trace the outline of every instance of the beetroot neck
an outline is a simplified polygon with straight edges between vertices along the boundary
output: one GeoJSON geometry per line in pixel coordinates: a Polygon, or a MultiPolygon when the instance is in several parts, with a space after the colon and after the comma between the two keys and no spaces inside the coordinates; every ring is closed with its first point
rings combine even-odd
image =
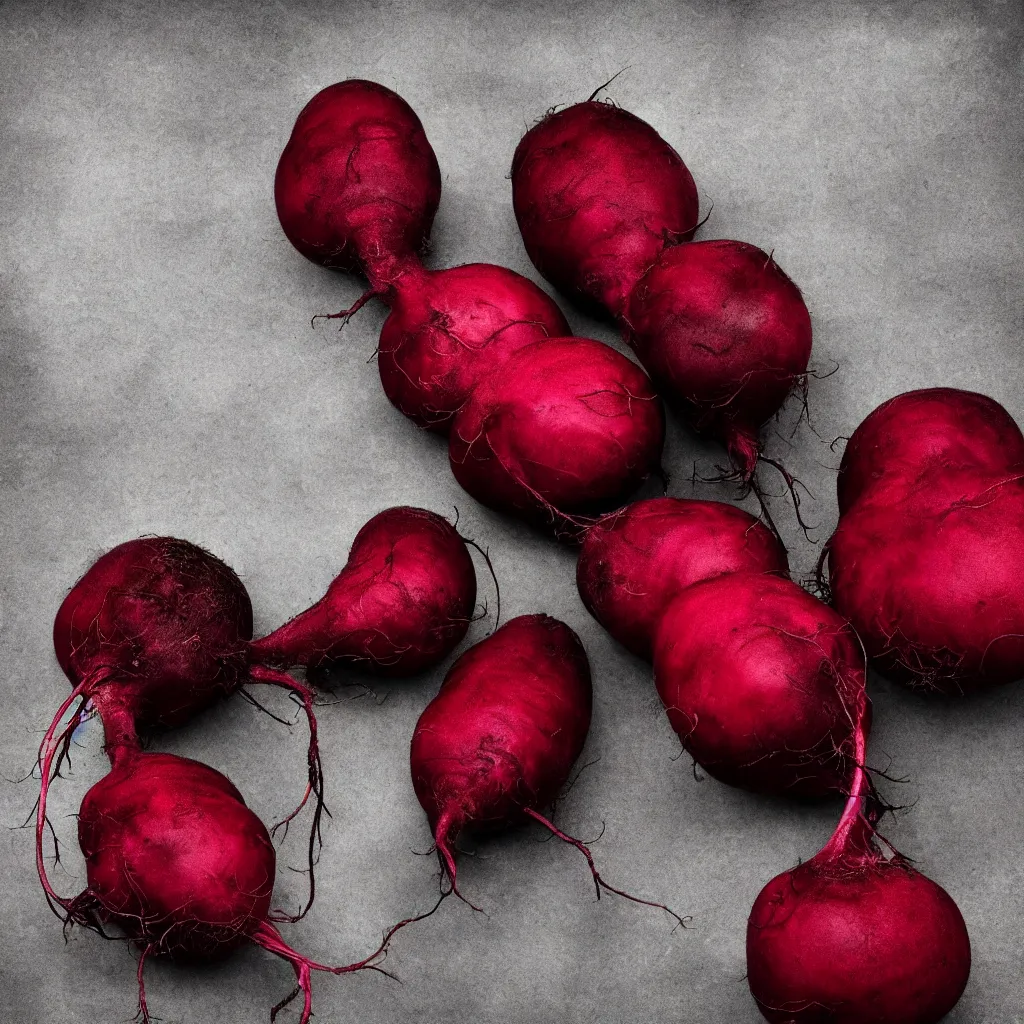
{"type": "Polygon", "coordinates": [[[93,697],[92,701],[103,723],[105,740],[104,749],[113,767],[125,758],[133,755],[141,750],[141,744],[138,736],[134,711],[127,701],[110,699],[102,691],[93,697]]]}
{"type": "Polygon", "coordinates": [[[866,803],[871,793],[871,786],[865,765],[867,740],[865,726],[866,702],[862,701],[854,732],[853,771],[849,795],[840,820],[832,836],[815,858],[830,861],[859,857],[872,856],[874,852],[874,829],[866,814],[866,803]]]}
{"type": "Polygon", "coordinates": [[[748,483],[753,477],[760,454],[760,446],[756,433],[746,428],[731,426],[728,431],[726,441],[728,453],[734,464],[740,472],[744,483],[748,483]]]}
{"type": "Polygon", "coordinates": [[[418,257],[414,255],[395,256],[391,254],[364,256],[364,270],[373,290],[377,292],[389,306],[393,304],[395,294],[401,283],[417,278],[427,273],[418,257]]]}
{"type": "Polygon", "coordinates": [[[321,600],[271,633],[250,643],[250,663],[281,667],[306,666],[319,655],[325,655],[330,645],[327,636],[327,617],[325,603],[321,600]]]}

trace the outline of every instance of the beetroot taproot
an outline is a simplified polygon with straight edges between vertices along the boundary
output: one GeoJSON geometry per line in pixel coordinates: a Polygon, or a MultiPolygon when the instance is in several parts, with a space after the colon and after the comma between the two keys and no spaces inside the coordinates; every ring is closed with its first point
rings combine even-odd
{"type": "Polygon", "coordinates": [[[599,895],[603,888],[639,902],[667,909],[613,888],[602,879],[585,844],[558,829],[541,811],[557,799],[584,745],[591,721],[592,691],[589,661],[578,636],[565,624],[544,614],[516,617],[462,655],[450,669],[438,694],[421,715],[412,738],[410,760],[414,789],[428,819],[443,870],[457,894],[454,848],[461,831],[495,831],[534,820],[585,854],[599,895]]]}
{"type": "Polygon", "coordinates": [[[355,79],[334,83],[316,94],[300,112],[277,167],[274,196],[280,223],[289,240],[306,258],[329,267],[363,273],[375,288],[385,288],[402,267],[425,247],[440,199],[441,183],[438,162],[417,115],[399,95],[377,83],[355,79]]]}
{"type": "MultiPolygon", "coordinates": [[[[762,425],[777,413],[791,391],[805,382],[811,348],[811,321],[799,290],[766,252],[743,242],[724,240],[686,244],[697,228],[697,190],[683,161],[649,124],[613,105],[591,100],[550,113],[522,136],[512,162],[513,205],[525,247],[538,270],[561,291],[595,302],[616,320],[661,393],[698,431],[726,445],[741,483],[752,486],[761,447],[758,435],[762,425]]],[[[796,482],[780,466],[796,504],[796,482]]]]}
{"type": "MultiPolygon", "coordinates": [[[[936,1024],[956,1005],[967,983],[971,964],[970,940],[961,912],[949,894],[892,849],[887,858],[877,839],[869,782],[863,768],[858,768],[840,824],[827,844],[812,859],[774,878],[760,892],[749,916],[746,945],[748,985],[761,1013],[772,1024],[936,1024]]],[[[862,766],[865,754],[865,733],[858,731],[854,760],[862,766]]]]}
{"type": "Polygon", "coordinates": [[[1022,678],[1024,667],[1024,435],[1004,408],[984,395],[948,388],[908,392],[887,401],[866,418],[850,438],[839,471],[840,520],[827,546],[829,585],[835,607],[853,623],[880,670],[918,689],[952,694],[965,694],[1022,678]]]}
{"type": "Polygon", "coordinates": [[[863,658],[855,633],[837,613],[788,579],[785,551],[763,524],[742,510],[717,502],[664,498],[636,503],[606,517],[586,531],[577,568],[577,585],[585,606],[618,641],[653,663],[656,684],[671,723],[685,748],[706,771],[723,782],[758,792],[812,797],[847,789],[853,770],[852,747],[861,701],[866,706],[863,727],[868,727],[863,658]]]}
{"type": "Polygon", "coordinates": [[[664,436],[664,420],[661,404],[642,370],[610,347],[589,339],[563,338],[539,342],[518,350],[481,380],[453,421],[449,447],[451,470],[460,484],[482,503],[572,536],[581,517],[590,517],[621,505],[649,475],[659,470],[664,436]]]}

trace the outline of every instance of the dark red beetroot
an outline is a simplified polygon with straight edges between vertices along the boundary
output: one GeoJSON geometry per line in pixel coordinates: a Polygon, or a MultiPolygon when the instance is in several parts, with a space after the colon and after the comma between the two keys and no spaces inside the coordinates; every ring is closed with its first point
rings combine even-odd
{"type": "Polygon", "coordinates": [[[353,79],[328,86],[310,100],[299,115],[278,165],[275,182],[275,201],[282,228],[293,245],[306,257],[323,265],[366,274],[374,289],[386,288],[403,266],[426,245],[440,198],[441,182],[438,163],[417,115],[399,95],[376,83],[353,79]]]}
{"type": "MultiPolygon", "coordinates": [[[[763,1016],[773,1024],[937,1024],[957,1003],[968,981],[971,961],[970,941],[961,913],[950,896],[897,853],[886,859],[877,844],[873,824],[862,807],[869,794],[868,778],[859,769],[844,814],[832,838],[815,857],[767,883],[751,910],[747,931],[747,973],[750,989],[763,1016]]],[[[863,733],[858,736],[856,760],[863,764],[865,743],[863,733]]]]}
{"type": "MultiPolygon", "coordinates": [[[[804,381],[811,349],[811,323],[799,291],[768,254],[743,242],[721,241],[684,245],[697,228],[697,193],[683,161],[651,126],[618,107],[589,100],[548,115],[521,139],[512,162],[513,203],[525,247],[539,271],[559,289],[597,301],[616,319],[661,393],[696,429],[725,443],[743,483],[751,483],[760,448],[758,431],[781,407],[792,388],[804,381]]],[[[782,470],[792,491],[794,481],[782,470]]]]}
{"type": "Polygon", "coordinates": [[[456,870],[453,849],[462,829],[496,830],[534,820],[586,854],[597,888],[617,892],[600,879],[587,846],[559,831],[540,811],[556,800],[584,746],[591,719],[592,693],[589,660],[576,634],[563,623],[544,614],[516,617],[461,656],[449,671],[437,696],[422,713],[413,736],[410,756],[414,790],[427,815],[443,867],[455,890],[456,870]]]}
{"type": "Polygon", "coordinates": [[[486,264],[470,264],[439,271],[422,270],[403,275],[397,282],[390,299],[391,312],[383,326],[376,355],[383,388],[392,404],[420,426],[447,434],[453,416],[464,405],[478,378],[522,347],[545,338],[571,335],[571,330],[557,305],[531,281],[502,267],[486,264]]]}
{"type": "Polygon", "coordinates": [[[409,676],[441,661],[466,635],[476,600],[476,578],[473,563],[462,536],[444,518],[424,509],[397,506],[376,515],[361,528],[352,545],[347,562],[322,599],[278,629],[249,645],[253,661],[286,667],[316,665],[328,660],[356,664],[386,676],[409,676]]]}
{"type": "MultiPolygon", "coordinates": [[[[335,968],[311,961],[288,946],[272,922],[290,919],[270,912],[276,857],[267,830],[226,777],[203,764],[173,755],[143,753],[133,737],[107,738],[112,770],[86,793],[79,814],[79,840],[86,861],[87,888],[71,900],[53,891],[46,874],[42,850],[48,781],[62,737],[56,737],[57,724],[74,699],[68,698],[44,740],[40,755],[44,780],[37,816],[37,869],[51,906],[67,922],[91,927],[103,934],[105,924],[113,924],[142,950],[137,970],[141,1020],[150,1021],[143,982],[144,963],[148,955],[162,955],[188,962],[207,962],[223,957],[250,940],[291,963],[298,982],[295,992],[276,1007],[272,1015],[301,991],[304,997],[303,1024],[309,1020],[311,1009],[310,972],[316,970],[338,974],[376,967],[392,936],[406,921],[391,929],[378,951],[362,962],[335,968]]],[[[77,715],[65,733],[77,726],[77,715]]]]}
{"type": "Polygon", "coordinates": [[[577,564],[577,587],[587,609],[617,641],[645,660],[653,660],[655,630],[672,598],[694,583],[733,571],[788,573],[787,555],[773,534],[758,520],[741,509],[725,503],[664,497],[635,502],[602,518],[586,532],[577,564]]]}
{"type": "Polygon", "coordinates": [[[664,498],[636,503],[599,521],[586,533],[577,569],[577,586],[586,607],[610,633],[631,650],[654,663],[656,684],[673,727],[696,762],[721,781],[758,792],[810,796],[847,789],[853,767],[851,756],[856,711],[865,700],[863,656],[853,632],[839,615],[788,579],[785,551],[766,527],[747,512],[722,503],[664,498]]]}
{"type": "Polygon", "coordinates": [[[627,336],[662,396],[682,411],[695,430],[723,442],[745,483],[752,479],[761,448],[758,438],[762,425],[779,411],[792,389],[805,379],[811,351],[811,320],[799,290],[768,253],[743,242],[715,240],[666,249],[631,293],[626,314],[627,336]]]}
{"type": "Polygon", "coordinates": [[[839,478],[840,521],[828,545],[829,583],[834,604],[856,626],[870,655],[884,672],[924,690],[961,694],[1024,677],[1024,437],[1006,410],[988,397],[944,387],[911,392],[890,399],[868,416],[852,435],[841,464],[839,478]]]}
{"type": "Polygon", "coordinates": [[[853,754],[855,726],[863,712],[865,732],[870,721],[870,705],[865,695],[864,657],[855,633],[840,615],[787,578],[738,572],[721,575],[682,590],[667,608],[658,627],[654,660],[655,682],[673,728],[697,763],[720,781],[756,792],[814,797],[847,790],[855,764],[853,754]]]}
{"type": "Polygon", "coordinates": [[[551,113],[527,132],[516,149],[512,165],[513,205],[528,254],[538,270],[562,292],[602,305],[616,317],[624,314],[629,293],[666,246],[689,239],[697,227],[699,202],[693,178],[677,153],[650,125],[628,112],[610,104],[591,100],[551,113]]]}
{"type": "Polygon", "coordinates": [[[595,515],[620,505],[652,473],[659,471],[664,434],[662,407],[644,371],[610,347],[591,339],[561,338],[533,344],[518,351],[482,378],[453,422],[449,448],[451,469],[459,483],[482,503],[573,536],[582,518],[595,515]]]}

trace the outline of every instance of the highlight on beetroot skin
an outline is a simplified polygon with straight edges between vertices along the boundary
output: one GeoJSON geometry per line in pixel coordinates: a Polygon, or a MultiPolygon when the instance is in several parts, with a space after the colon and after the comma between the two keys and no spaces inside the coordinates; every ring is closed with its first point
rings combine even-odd
{"type": "Polygon", "coordinates": [[[864,705],[863,728],[869,727],[870,704],[866,698],[864,659],[857,637],[843,617],[788,579],[786,553],[768,529],[748,513],[720,502],[664,498],[635,503],[602,519],[585,535],[577,568],[577,585],[585,606],[618,641],[653,664],[656,685],[673,729],[696,762],[719,781],[755,792],[806,797],[848,791],[854,768],[855,710],[864,705]]]}
{"type": "Polygon", "coordinates": [[[602,889],[666,911],[682,924],[681,919],[664,905],[643,900],[610,886],[599,874],[587,845],[560,830],[542,812],[560,795],[583,748],[591,721],[592,695],[589,661],[579,638],[566,624],[543,614],[516,617],[464,653],[450,669],[438,694],[422,713],[412,737],[410,760],[414,790],[429,820],[442,870],[453,892],[463,898],[457,887],[455,849],[460,833],[471,831],[494,832],[534,820],[585,855],[600,899],[602,889]]]}
{"type": "Polygon", "coordinates": [[[558,306],[533,283],[503,268],[478,263],[437,271],[426,270],[419,258],[434,213],[415,217],[417,245],[399,232],[357,233],[349,210],[389,209],[395,195],[410,193],[405,212],[436,209],[432,189],[413,190],[409,183],[436,165],[419,121],[401,98],[373,83],[350,81],[329,87],[311,101],[298,122],[278,168],[277,206],[283,229],[301,253],[319,259],[307,239],[331,237],[334,250],[355,253],[356,259],[330,261],[330,265],[363,270],[371,286],[350,308],[330,316],[346,319],[374,296],[391,306],[378,346],[380,378],[390,402],[420,426],[451,436],[450,463],[459,483],[482,503],[523,518],[566,539],[575,539],[579,522],[623,503],[639,483],[659,467],[664,430],[660,405],[647,374],[609,347],[587,339],[574,339],[558,306]],[[545,389],[536,400],[520,381],[529,379],[545,389]],[[546,403],[561,410],[555,418],[546,403]],[[551,434],[553,417],[560,428],[551,434]]]}
{"type": "MultiPolygon", "coordinates": [[[[748,986],[764,1019],[774,1024],[937,1024],[953,1009],[967,985],[971,963],[970,939],[960,910],[946,891],[911,865],[876,832],[870,785],[863,767],[858,767],[842,817],[830,841],[810,860],[776,877],[762,889],[749,915],[746,945],[748,986]]],[[[867,735],[858,722],[855,760],[859,766],[864,762],[867,735]]]]}
{"type": "Polygon", "coordinates": [[[836,608],[854,624],[877,668],[921,691],[959,695],[1018,680],[1024,673],[1024,435],[1009,414],[1000,404],[981,394],[947,387],[905,392],[880,405],[856,428],[845,450],[838,475],[839,523],[826,547],[831,598],[836,608]]]}
{"type": "MultiPolygon", "coordinates": [[[[592,99],[547,114],[522,137],[512,161],[513,206],[526,250],[538,270],[559,290],[602,307],[619,325],[661,393],[698,432],[725,444],[735,467],[735,478],[750,486],[761,451],[760,428],[778,412],[792,390],[805,382],[811,347],[811,322],[799,290],[768,254],[748,243],[726,240],[688,244],[698,226],[698,195],[691,175],[678,154],[649,124],[617,106],[592,99]]],[[[796,504],[794,484],[783,471],[796,504]]]]}

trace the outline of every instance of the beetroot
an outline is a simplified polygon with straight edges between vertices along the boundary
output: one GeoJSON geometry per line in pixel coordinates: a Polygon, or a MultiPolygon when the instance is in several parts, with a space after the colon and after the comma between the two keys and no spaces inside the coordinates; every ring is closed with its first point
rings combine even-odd
{"type": "MultiPolygon", "coordinates": [[[[472,264],[440,271],[425,270],[406,241],[380,237],[373,243],[374,262],[360,249],[360,259],[343,265],[366,272],[372,287],[350,308],[331,316],[349,318],[369,297],[380,296],[391,308],[378,345],[380,378],[390,402],[422,427],[451,434],[450,461],[458,481],[478,500],[571,538],[582,517],[617,506],[659,463],[663,434],[662,412],[647,375],[619,353],[595,341],[569,338],[569,326],[553,301],[530,281],[498,266],[472,264]]],[[[331,235],[335,225],[321,201],[303,202],[302,217],[318,223],[304,235],[288,228],[295,218],[289,188],[282,199],[281,182],[298,177],[315,183],[317,196],[349,196],[351,164],[359,164],[359,201],[374,208],[405,189],[417,162],[386,147],[360,148],[344,117],[312,119],[319,144],[307,147],[295,143],[311,131],[304,111],[278,169],[278,212],[289,238],[308,256],[311,250],[300,239],[331,235]]],[[[350,82],[335,86],[359,110],[355,97],[365,88],[376,105],[377,88],[370,83],[350,82]]],[[[403,102],[390,136],[405,138],[411,113],[403,102]]],[[[429,147],[416,120],[416,138],[429,147]]]]}
{"type": "Polygon", "coordinates": [[[366,274],[374,289],[386,287],[403,266],[425,246],[440,199],[441,181],[438,163],[417,115],[401,97],[377,83],[352,79],[329,86],[313,97],[300,113],[278,165],[275,182],[275,201],[282,228],[291,242],[306,257],[323,265],[366,274]]]}
{"type": "Polygon", "coordinates": [[[465,403],[478,378],[492,366],[503,363],[513,352],[543,338],[567,336],[572,333],[560,310],[544,292],[527,279],[504,268],[487,264],[470,264],[439,271],[409,272],[397,281],[390,300],[391,311],[382,328],[378,349],[378,366],[385,393],[394,406],[420,426],[447,434],[452,418],[465,403]]]}
{"type": "Polygon", "coordinates": [[[577,569],[577,584],[585,605],[610,633],[637,654],[654,662],[655,682],[673,727],[696,762],[721,781],[757,792],[810,796],[846,790],[853,769],[852,746],[861,703],[866,731],[870,706],[865,695],[863,659],[855,634],[841,617],[787,578],[786,554],[771,533],[748,513],[721,503],[666,498],[636,503],[603,519],[586,533],[577,569]]]}
{"type": "Polygon", "coordinates": [[[564,338],[537,343],[519,350],[480,381],[453,423],[449,449],[451,468],[460,485],[485,505],[564,530],[575,518],[599,513],[620,505],[646,477],[658,470],[665,431],[661,406],[644,372],[609,346],[588,339],[564,338]]]}
{"type": "Polygon", "coordinates": [[[839,472],[840,521],[827,546],[830,588],[835,606],[851,620],[881,670],[919,689],[962,695],[1024,677],[1024,436],[1004,408],[984,395],[946,388],[909,392],[889,400],[868,416],[850,438],[839,472]]]}
{"type": "MultiPolygon", "coordinates": [[[[620,323],[623,333],[669,403],[679,409],[695,429],[726,444],[740,480],[750,486],[761,447],[757,436],[762,425],[778,412],[791,390],[804,382],[811,349],[811,321],[798,289],[768,254],[749,244],[726,240],[683,245],[696,231],[698,200],[693,180],[678,154],[647,123],[612,105],[591,100],[551,113],[526,133],[515,151],[511,173],[515,213],[527,251],[539,271],[561,291],[597,302],[620,323]]],[[[794,481],[781,469],[797,504],[794,481]]]]}
{"type": "Polygon", "coordinates": [[[769,254],[747,243],[732,241],[707,241],[666,249],[631,293],[626,316],[627,338],[663,396],[685,415],[694,430],[724,443],[744,482],[751,481],[760,452],[760,427],[779,411],[791,391],[805,379],[811,350],[811,320],[799,290],[769,254]]]}
{"type": "Polygon", "coordinates": [[[289,961],[297,977],[297,989],[276,1007],[272,1015],[301,991],[304,997],[303,1024],[309,1020],[311,1009],[310,971],[340,974],[363,969],[380,969],[377,965],[395,931],[410,921],[403,921],[389,932],[380,948],[364,961],[341,967],[326,966],[307,959],[287,945],[272,922],[289,919],[269,912],[275,874],[275,853],[267,830],[226,776],[198,762],[168,754],[142,753],[136,739],[125,736],[107,747],[113,769],[87,792],[79,812],[79,840],[86,861],[87,888],[75,898],[62,898],[53,889],[45,873],[42,850],[47,790],[53,759],[61,740],[54,738],[58,722],[71,703],[70,697],[46,736],[41,753],[43,784],[37,815],[37,870],[51,906],[69,924],[81,924],[105,934],[105,925],[113,925],[141,949],[138,971],[140,1016],[150,1022],[143,979],[145,960],[152,954],[200,964],[221,958],[250,941],[289,961]]]}
{"type": "Polygon", "coordinates": [[[589,663],[579,638],[567,625],[544,614],[516,617],[462,655],[450,669],[439,692],[420,717],[412,739],[410,759],[415,792],[426,813],[443,869],[456,893],[455,844],[462,830],[497,830],[533,819],[586,855],[600,897],[601,888],[634,898],[608,885],[599,877],[587,846],[557,829],[540,811],[556,800],[583,748],[591,720],[592,693],[589,663]]]}
{"type": "MultiPolygon", "coordinates": [[[[970,940],[961,913],[951,897],[894,850],[888,859],[877,844],[865,772],[858,768],[845,812],[832,838],[815,857],[767,883],[752,908],[747,929],[747,973],[750,989],[764,1018],[774,1024],[936,1024],[956,1005],[967,983],[971,961],[970,940]]],[[[864,735],[858,734],[856,760],[863,764],[864,735]]]]}
{"type": "Polygon", "coordinates": [[[424,509],[397,506],[376,515],[361,528],[352,545],[347,562],[322,599],[278,629],[249,645],[253,661],[286,667],[317,665],[327,660],[356,664],[387,676],[409,676],[439,662],[464,638],[472,618],[476,597],[476,578],[473,563],[462,537],[444,518],[424,509]]]}
{"type": "Polygon", "coordinates": [[[760,522],[742,510],[726,503],[665,497],[635,502],[601,519],[587,531],[577,565],[577,587],[587,609],[617,641],[645,660],[653,661],[655,629],[672,599],[691,584],[733,571],[788,573],[787,555],[774,536],[760,522]]]}
{"type": "Polygon", "coordinates": [[[697,227],[699,202],[693,178],[678,154],[649,124],[617,106],[591,100],[549,114],[526,133],[515,151],[511,170],[514,210],[528,254],[539,271],[560,290],[575,297],[600,304],[614,316],[623,315],[630,292],[666,246],[689,239],[697,227]]]}

